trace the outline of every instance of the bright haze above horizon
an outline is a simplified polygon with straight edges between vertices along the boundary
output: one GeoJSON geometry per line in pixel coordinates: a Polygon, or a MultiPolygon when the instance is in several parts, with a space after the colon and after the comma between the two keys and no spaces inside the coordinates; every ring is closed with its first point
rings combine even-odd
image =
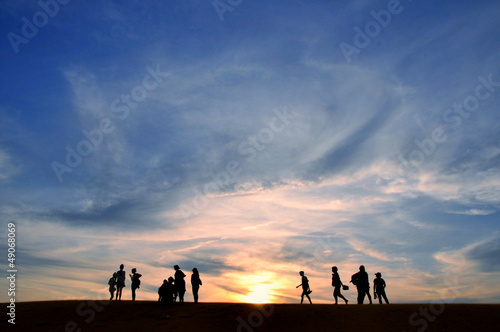
{"type": "MultiPolygon", "coordinates": [[[[128,277],[123,297],[130,300],[130,270],[135,267],[143,275],[138,300],[155,300],[162,281],[172,275],[175,263],[187,274],[187,301],[191,301],[190,272],[196,266],[202,280],[200,302],[300,302],[300,270],[310,279],[312,303],[332,303],[331,267],[335,264],[345,285],[363,263],[372,281],[378,271],[386,281],[389,301],[397,303],[442,300],[448,302],[500,302],[500,288],[493,288],[500,276],[500,55],[499,2],[452,0],[256,1],[68,1],[2,1],[0,19],[0,211],[2,218],[0,252],[7,254],[7,222],[16,223],[18,281],[17,301],[109,297],[107,281],[123,262],[128,277]]],[[[353,285],[344,295],[355,304],[355,291],[353,285]]],[[[7,292],[1,292],[0,301],[7,301],[7,292]]],[[[6,278],[0,284],[6,290],[6,278]]]]}

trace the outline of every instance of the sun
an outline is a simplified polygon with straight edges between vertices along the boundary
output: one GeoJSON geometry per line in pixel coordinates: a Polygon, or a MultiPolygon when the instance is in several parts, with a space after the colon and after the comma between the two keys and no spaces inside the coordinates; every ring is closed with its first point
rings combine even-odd
{"type": "Polygon", "coordinates": [[[243,295],[241,296],[243,301],[247,303],[270,303],[273,296],[272,293],[273,293],[272,286],[270,285],[264,284],[260,284],[262,285],[252,285],[250,292],[248,295],[243,295]]]}

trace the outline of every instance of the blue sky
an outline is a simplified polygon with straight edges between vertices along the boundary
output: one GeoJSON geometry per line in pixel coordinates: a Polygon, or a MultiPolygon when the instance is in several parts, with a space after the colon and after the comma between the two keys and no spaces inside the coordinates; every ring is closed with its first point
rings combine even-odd
{"type": "MultiPolygon", "coordinates": [[[[15,221],[18,230],[19,300],[106,298],[108,277],[123,263],[127,272],[134,266],[144,275],[139,298],[153,300],[163,279],[173,274],[174,263],[187,272],[197,266],[203,279],[200,301],[297,302],[298,271],[304,270],[310,279],[315,302],[331,302],[330,268],[336,264],[345,283],[362,263],[371,275],[380,271],[388,285],[387,294],[393,302],[445,301],[500,302],[500,292],[489,287],[500,275],[500,190],[500,135],[499,4],[492,1],[224,1],[195,1],[48,1],[12,1],[0,4],[0,67],[0,210],[4,223],[15,221]]],[[[6,251],[6,225],[0,248],[6,251]]],[[[354,301],[354,291],[345,295],[354,301]]]]}

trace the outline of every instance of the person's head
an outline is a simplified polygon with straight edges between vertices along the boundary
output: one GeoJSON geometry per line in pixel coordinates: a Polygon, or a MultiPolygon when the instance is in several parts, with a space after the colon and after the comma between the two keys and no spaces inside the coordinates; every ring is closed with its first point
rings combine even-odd
{"type": "Polygon", "coordinates": [[[175,270],[179,270],[181,268],[177,265],[175,265],[173,266],[175,270]]]}
{"type": "Polygon", "coordinates": [[[337,272],[338,270],[339,269],[335,266],[332,267],[332,272],[337,272]]]}
{"type": "Polygon", "coordinates": [[[115,271],[113,274],[113,278],[116,278],[117,277],[117,273],[115,271]]]}
{"type": "Polygon", "coordinates": [[[131,270],[132,274],[135,274],[137,270],[135,269],[137,268],[134,268],[131,270]]]}
{"type": "Polygon", "coordinates": [[[192,271],[194,274],[199,274],[199,273],[197,269],[198,268],[193,268],[192,271]]]}
{"type": "Polygon", "coordinates": [[[163,281],[163,285],[164,284],[168,283],[167,279],[164,279],[163,281]]]}
{"type": "Polygon", "coordinates": [[[375,276],[378,278],[382,277],[381,276],[381,274],[382,273],[379,272],[375,273],[375,276]]]}
{"type": "Polygon", "coordinates": [[[122,263],[120,266],[120,270],[123,270],[124,269],[124,265],[122,263]]]}
{"type": "Polygon", "coordinates": [[[171,275],[168,279],[169,284],[170,283],[173,283],[174,281],[174,279],[171,275]]]}
{"type": "Polygon", "coordinates": [[[359,268],[359,269],[361,272],[365,272],[365,268],[362,264],[359,268]]]}
{"type": "Polygon", "coordinates": [[[299,275],[304,276],[304,271],[300,271],[299,274],[299,275]]]}

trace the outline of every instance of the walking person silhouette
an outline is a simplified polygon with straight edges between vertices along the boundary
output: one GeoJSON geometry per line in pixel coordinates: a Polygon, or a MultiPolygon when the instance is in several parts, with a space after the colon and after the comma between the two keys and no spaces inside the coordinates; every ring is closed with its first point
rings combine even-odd
{"type": "Polygon", "coordinates": [[[338,269],[335,265],[332,268],[332,286],[334,287],[333,296],[335,300],[335,304],[338,304],[338,297],[342,298],[345,302],[347,304],[348,304],[348,300],[342,295],[340,290],[343,285],[343,284],[340,279],[340,277],[338,273],[338,269]]]}
{"type": "Polygon", "coordinates": [[[186,291],[185,282],[184,278],[187,276],[183,272],[178,265],[175,265],[174,268],[176,272],[175,272],[174,276],[175,282],[175,286],[177,293],[179,297],[179,302],[182,303],[184,302],[184,295],[186,291]]]}
{"type": "Polygon", "coordinates": [[[117,277],[116,286],[117,288],[115,300],[120,300],[121,302],[122,291],[125,286],[126,274],[126,272],[122,269],[124,269],[124,265],[122,263],[120,266],[120,270],[116,272],[117,277]]]}
{"type": "Polygon", "coordinates": [[[198,272],[197,268],[193,268],[191,278],[192,289],[193,293],[194,301],[196,303],[198,303],[198,294],[199,288],[202,284],[202,282],[199,276],[199,272],[198,272]]]}
{"type": "Polygon", "coordinates": [[[365,296],[366,295],[367,295],[371,305],[372,301],[371,296],[369,292],[370,289],[368,275],[363,265],[362,264],[359,268],[359,272],[358,272],[351,277],[351,282],[355,285],[356,285],[358,292],[358,296],[357,298],[358,304],[363,304],[365,296]]]}
{"type": "Polygon", "coordinates": [[[136,295],[136,289],[140,288],[140,277],[142,277],[142,275],[138,273],[136,273],[136,268],[134,268],[131,270],[132,274],[129,274],[129,275],[131,279],[132,299],[132,301],[135,301],[136,295]]]}
{"type": "Polygon", "coordinates": [[[382,296],[385,301],[387,305],[388,304],[389,304],[385,291],[386,284],[384,280],[384,279],[381,278],[381,273],[377,271],[376,275],[375,273],[376,277],[374,280],[374,299],[379,299],[379,304],[382,304],[382,296]]]}
{"type": "Polygon", "coordinates": [[[302,286],[303,291],[301,295],[301,304],[302,304],[304,299],[304,295],[307,297],[311,305],[312,303],[311,299],[309,295],[312,291],[310,289],[308,278],[304,275],[304,271],[300,271],[299,274],[302,278],[302,283],[299,285],[295,287],[297,288],[301,286],[302,286]]]}

